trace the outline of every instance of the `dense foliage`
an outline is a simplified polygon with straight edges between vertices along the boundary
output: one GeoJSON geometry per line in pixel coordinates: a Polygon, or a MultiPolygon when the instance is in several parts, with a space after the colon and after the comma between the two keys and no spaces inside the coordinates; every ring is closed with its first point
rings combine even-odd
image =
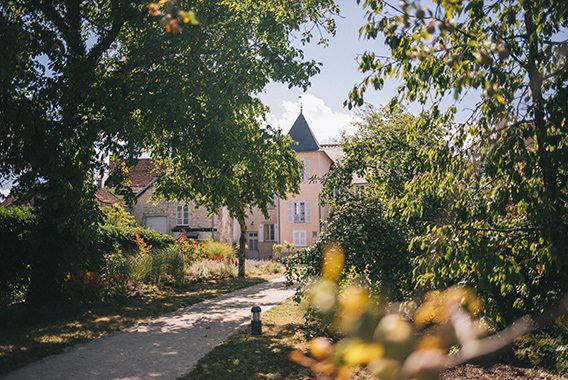
{"type": "MultiPolygon", "coordinates": [[[[291,44],[295,34],[306,43],[313,36],[306,23],[333,32],[334,26],[331,16],[337,10],[333,0],[315,0],[296,2],[237,0],[209,1],[180,1],[175,4],[192,20],[182,33],[171,33],[149,19],[146,2],[135,0],[94,2],[77,0],[67,2],[10,0],[0,5],[0,36],[2,40],[0,75],[0,174],[16,178],[15,194],[27,194],[34,199],[42,249],[34,252],[28,305],[53,307],[61,302],[61,283],[71,266],[80,265],[89,248],[101,217],[94,200],[96,187],[93,178],[104,169],[103,158],[111,154],[131,160],[144,150],[156,158],[167,160],[188,174],[186,195],[199,199],[207,194],[216,207],[231,192],[234,181],[224,179],[225,171],[231,174],[231,165],[243,162],[241,155],[254,148],[245,137],[240,145],[234,145],[240,136],[254,136],[261,132],[260,121],[267,110],[255,96],[272,80],[306,88],[310,77],[319,71],[317,62],[305,60],[301,49],[291,44]]],[[[159,12],[154,3],[151,13],[159,12]]]]}
{"type": "Polygon", "coordinates": [[[0,305],[4,305],[16,299],[21,299],[25,292],[26,288],[29,283],[29,265],[31,254],[32,245],[30,239],[36,225],[36,221],[31,209],[27,207],[12,207],[8,208],[0,206],[0,248],[1,252],[0,279],[0,305]]]}
{"type": "Polygon", "coordinates": [[[330,205],[331,217],[321,238],[315,246],[286,260],[289,279],[305,282],[320,274],[323,254],[330,245],[339,244],[345,253],[345,269],[365,276],[381,292],[381,296],[393,300],[400,300],[410,295],[413,290],[412,265],[417,252],[408,249],[412,238],[425,230],[427,221],[439,213],[439,204],[434,199],[425,203],[426,211],[421,218],[406,219],[400,211],[400,202],[405,193],[405,184],[426,168],[428,150],[442,145],[442,132],[434,128],[419,128],[419,119],[398,108],[377,110],[369,106],[362,114],[356,135],[343,137],[342,146],[345,156],[336,162],[326,177],[322,197],[323,201],[330,205]],[[354,177],[359,182],[364,179],[365,187],[353,186],[354,177]]]}
{"type": "Polygon", "coordinates": [[[459,282],[475,286],[496,309],[493,314],[503,321],[510,321],[514,315],[524,311],[538,311],[567,291],[566,264],[568,260],[567,164],[568,160],[566,117],[568,110],[567,19],[568,5],[564,2],[510,0],[498,2],[477,0],[458,2],[444,1],[427,5],[417,1],[404,1],[397,5],[384,1],[365,1],[364,6],[368,15],[368,23],[360,30],[367,39],[383,38],[390,52],[385,56],[369,52],[361,57],[359,67],[368,77],[351,92],[349,105],[362,104],[364,93],[370,85],[382,90],[385,79],[395,75],[401,81],[391,104],[417,102],[423,106],[422,128],[442,126],[452,130],[446,146],[429,152],[424,170],[407,183],[401,203],[408,218],[424,216],[424,202],[431,198],[443,200],[445,213],[429,223],[428,229],[414,242],[426,253],[418,260],[417,276],[421,285],[443,287],[459,282]],[[468,119],[466,123],[454,123],[459,106],[468,119]],[[472,101],[473,106],[466,109],[458,105],[463,101],[472,101]]]}

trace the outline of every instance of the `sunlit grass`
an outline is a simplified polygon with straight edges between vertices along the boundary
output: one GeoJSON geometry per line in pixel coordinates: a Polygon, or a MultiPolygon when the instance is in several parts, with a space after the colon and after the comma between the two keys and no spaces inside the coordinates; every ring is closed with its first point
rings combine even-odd
{"type": "Polygon", "coordinates": [[[262,315],[263,331],[263,336],[251,336],[248,328],[244,331],[232,337],[227,341],[213,350],[200,361],[192,371],[183,378],[187,380],[210,379],[272,379],[276,380],[311,379],[312,377],[309,371],[290,361],[287,356],[294,350],[305,350],[307,346],[302,327],[304,322],[301,308],[291,300],[288,300],[262,315]]]}

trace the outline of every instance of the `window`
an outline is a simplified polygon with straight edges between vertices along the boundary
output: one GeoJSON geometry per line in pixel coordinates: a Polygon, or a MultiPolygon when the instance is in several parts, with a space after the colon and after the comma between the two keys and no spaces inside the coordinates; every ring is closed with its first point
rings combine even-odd
{"type": "Polygon", "coordinates": [[[275,224],[265,224],[263,229],[264,237],[264,241],[275,241],[275,234],[276,230],[275,228],[275,224]]]}
{"type": "Polygon", "coordinates": [[[307,241],[306,232],[305,230],[294,230],[293,233],[293,241],[294,245],[299,247],[303,247],[307,245],[307,241]]]}
{"type": "Polygon", "coordinates": [[[301,201],[297,202],[291,201],[288,204],[288,223],[292,224],[295,223],[311,223],[311,201],[301,201]]]}
{"type": "Polygon", "coordinates": [[[277,202],[277,198],[275,194],[272,196],[272,200],[268,203],[267,208],[268,209],[275,209],[276,207],[277,202]]]}
{"type": "Polygon", "coordinates": [[[179,204],[177,207],[177,225],[180,226],[188,226],[189,224],[189,209],[188,205],[184,204],[179,204]]]}
{"type": "Polygon", "coordinates": [[[249,245],[248,247],[249,251],[253,251],[254,252],[258,251],[258,232],[249,232],[249,245]]]}
{"type": "Polygon", "coordinates": [[[301,169],[301,181],[308,181],[310,177],[310,161],[306,159],[301,159],[300,161],[302,162],[303,166],[301,169]]]}
{"type": "Polygon", "coordinates": [[[305,223],[305,202],[295,202],[294,205],[294,223],[305,223]]]}

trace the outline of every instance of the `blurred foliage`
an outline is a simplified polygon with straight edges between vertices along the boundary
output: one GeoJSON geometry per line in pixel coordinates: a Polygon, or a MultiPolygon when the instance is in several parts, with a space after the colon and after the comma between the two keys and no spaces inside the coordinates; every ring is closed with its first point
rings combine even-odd
{"type": "Polygon", "coordinates": [[[434,291],[427,294],[422,303],[411,301],[400,303],[385,302],[371,292],[368,286],[354,282],[342,287],[339,281],[342,276],[344,258],[341,246],[332,246],[324,253],[322,277],[312,284],[303,299],[310,307],[326,316],[337,335],[335,342],[326,337],[316,337],[310,341],[310,357],[296,350],[290,356],[291,360],[311,369],[318,379],[347,379],[354,370],[360,367],[365,367],[380,380],[415,379],[437,379],[448,363],[448,356],[451,349],[476,349],[479,339],[485,332],[485,326],[473,316],[479,315],[483,304],[471,291],[463,287],[455,287],[442,291],[434,291]]]}

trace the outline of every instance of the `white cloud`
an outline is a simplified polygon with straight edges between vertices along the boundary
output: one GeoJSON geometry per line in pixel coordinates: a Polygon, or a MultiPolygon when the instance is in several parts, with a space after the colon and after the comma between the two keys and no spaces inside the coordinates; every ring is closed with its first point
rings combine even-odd
{"type": "MultiPolygon", "coordinates": [[[[325,104],[324,100],[308,93],[302,95],[301,99],[304,116],[313,132],[320,143],[330,142],[339,139],[340,135],[344,131],[350,134],[356,131],[356,127],[351,124],[359,120],[359,118],[353,114],[348,112],[334,112],[330,107],[325,104]]],[[[296,102],[286,101],[282,101],[283,112],[279,114],[269,113],[267,120],[268,124],[280,128],[287,133],[300,113],[300,98],[296,102]]]]}

